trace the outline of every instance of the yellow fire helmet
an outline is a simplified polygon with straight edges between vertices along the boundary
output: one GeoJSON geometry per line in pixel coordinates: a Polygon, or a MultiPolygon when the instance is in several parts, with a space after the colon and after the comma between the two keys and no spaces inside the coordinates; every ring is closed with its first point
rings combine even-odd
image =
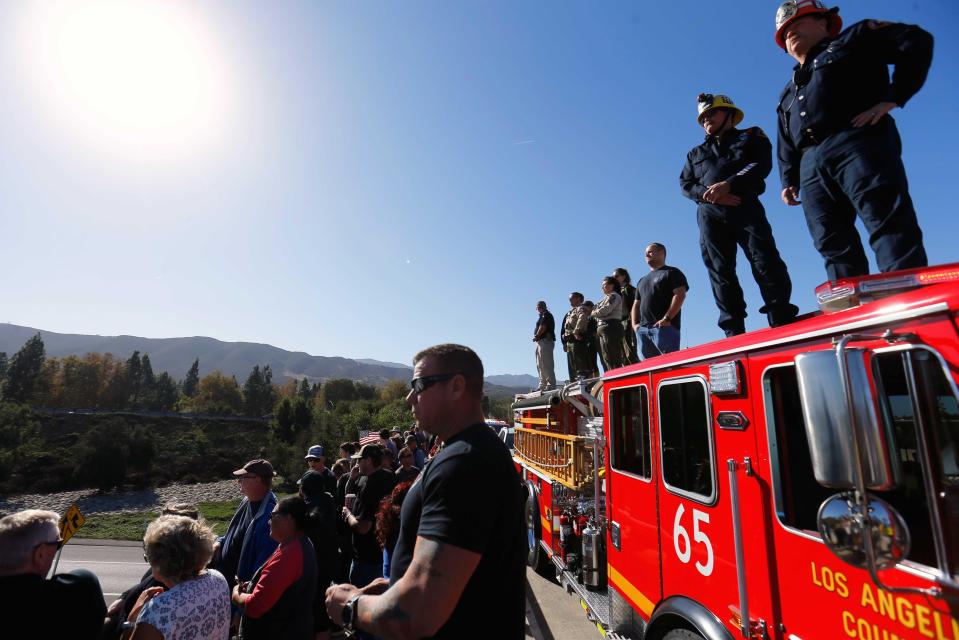
{"type": "Polygon", "coordinates": [[[698,109],[697,122],[701,125],[704,116],[707,112],[717,108],[725,108],[732,112],[732,124],[735,128],[744,118],[744,112],[736,106],[728,96],[716,94],[702,93],[697,97],[697,105],[698,109]]]}

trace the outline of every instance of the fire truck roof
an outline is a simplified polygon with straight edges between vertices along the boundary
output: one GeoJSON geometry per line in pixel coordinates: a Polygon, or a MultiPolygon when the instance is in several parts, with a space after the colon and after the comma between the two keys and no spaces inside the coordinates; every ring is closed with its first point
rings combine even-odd
{"type": "MultiPolygon", "coordinates": [[[[645,360],[641,363],[609,371],[603,375],[603,380],[613,380],[645,372],[666,369],[698,361],[734,358],[756,350],[860,330],[893,322],[909,320],[936,313],[950,312],[955,315],[959,308],[959,288],[953,279],[939,280],[931,279],[934,284],[925,285],[921,282],[907,290],[839,311],[828,313],[818,311],[802,316],[792,323],[781,327],[761,329],[737,336],[695,346],[645,360]]],[[[959,264],[909,271],[932,274],[949,271],[959,271],[959,264]]],[[[903,275],[903,271],[895,274],[882,274],[890,278],[903,275]]],[[[875,276],[868,276],[869,280],[876,281],[875,276]]]]}

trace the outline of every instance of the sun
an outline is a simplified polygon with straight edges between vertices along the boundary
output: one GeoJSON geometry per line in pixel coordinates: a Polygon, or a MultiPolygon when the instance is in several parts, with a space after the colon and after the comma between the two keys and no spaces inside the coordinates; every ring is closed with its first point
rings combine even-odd
{"type": "Polygon", "coordinates": [[[73,133],[106,152],[164,157],[205,152],[226,134],[229,118],[229,73],[205,18],[185,2],[140,0],[89,0],[29,3],[22,25],[19,49],[30,49],[23,59],[28,71],[26,75],[47,112],[73,133]]]}

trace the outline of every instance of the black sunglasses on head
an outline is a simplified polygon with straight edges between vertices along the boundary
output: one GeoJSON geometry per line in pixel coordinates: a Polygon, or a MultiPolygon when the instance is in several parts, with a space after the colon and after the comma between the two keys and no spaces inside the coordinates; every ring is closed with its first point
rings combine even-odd
{"type": "Polygon", "coordinates": [[[411,388],[414,394],[418,395],[422,393],[431,386],[438,382],[449,380],[458,375],[462,375],[458,372],[454,372],[452,373],[432,375],[415,378],[410,381],[411,388]]]}

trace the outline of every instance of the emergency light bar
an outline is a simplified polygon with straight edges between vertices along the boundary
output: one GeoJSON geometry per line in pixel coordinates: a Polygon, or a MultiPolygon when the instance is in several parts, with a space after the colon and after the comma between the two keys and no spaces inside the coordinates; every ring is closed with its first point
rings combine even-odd
{"type": "Polygon", "coordinates": [[[842,279],[835,281],[827,281],[816,288],[816,296],[821,310],[825,313],[839,311],[877,300],[890,295],[934,284],[959,281],[959,262],[931,268],[919,268],[888,273],[842,279]]]}
{"type": "Polygon", "coordinates": [[[711,393],[717,395],[729,395],[741,393],[741,388],[740,373],[737,361],[729,361],[709,365],[709,385],[711,393]]]}

